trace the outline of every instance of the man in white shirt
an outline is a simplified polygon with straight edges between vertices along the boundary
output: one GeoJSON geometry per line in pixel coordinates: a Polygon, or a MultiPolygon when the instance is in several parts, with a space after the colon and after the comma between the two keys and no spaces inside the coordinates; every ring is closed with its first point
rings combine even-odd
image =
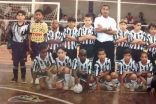
{"type": "Polygon", "coordinates": [[[94,63],[97,59],[97,52],[99,48],[103,48],[106,51],[107,57],[111,59],[112,67],[113,71],[114,69],[114,50],[113,35],[116,35],[116,30],[117,30],[116,26],[116,22],[113,18],[109,17],[109,12],[110,8],[109,5],[103,5],[101,8],[100,13],[101,11],[101,16],[95,18],[94,27],[95,25],[95,30],[97,34],[97,40],[95,42],[95,54],[94,63]]]}

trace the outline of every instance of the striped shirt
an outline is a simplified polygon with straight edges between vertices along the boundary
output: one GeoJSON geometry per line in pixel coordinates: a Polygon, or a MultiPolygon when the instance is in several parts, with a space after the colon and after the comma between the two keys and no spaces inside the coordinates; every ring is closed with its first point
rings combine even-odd
{"type": "MultiPolygon", "coordinates": [[[[129,31],[128,30],[124,31],[118,30],[117,33],[117,35],[114,35],[114,40],[115,42],[122,37],[122,38],[127,37],[128,37],[129,31]]],[[[118,46],[125,47],[129,47],[128,42],[122,42],[115,44],[118,46]]]]}
{"type": "Polygon", "coordinates": [[[24,24],[20,26],[20,24],[19,26],[17,22],[13,24],[9,32],[9,35],[12,36],[12,41],[17,42],[18,42],[22,43],[27,37],[29,33],[29,24],[28,23],[24,23],[24,24]]]}
{"type": "Polygon", "coordinates": [[[104,63],[101,63],[100,60],[97,60],[94,66],[95,74],[97,77],[101,72],[106,71],[111,71],[111,63],[110,59],[106,58],[105,59],[104,63]]]}
{"type": "Polygon", "coordinates": [[[54,65],[55,65],[55,61],[54,60],[51,53],[48,53],[45,59],[41,59],[40,54],[38,57],[37,55],[35,59],[34,59],[32,67],[33,71],[34,72],[40,74],[47,72],[43,69],[51,67],[54,65]]]}
{"type": "Polygon", "coordinates": [[[76,38],[78,37],[78,31],[76,27],[74,29],[70,29],[68,26],[65,30],[64,28],[64,44],[65,48],[71,50],[69,49],[73,50],[76,49],[77,43],[74,41],[68,41],[66,40],[66,36],[69,35],[76,38]]]}
{"type": "Polygon", "coordinates": [[[33,22],[30,27],[30,33],[32,34],[31,37],[31,41],[34,42],[40,43],[45,41],[45,36],[44,36],[48,31],[48,25],[46,23],[42,22],[39,23],[33,22]]]}
{"type": "Polygon", "coordinates": [[[79,70],[85,73],[90,74],[91,74],[91,72],[92,64],[90,60],[86,58],[85,62],[83,64],[80,60],[80,58],[75,58],[72,63],[72,69],[79,70]]]}
{"type": "Polygon", "coordinates": [[[70,66],[72,66],[71,61],[71,59],[67,56],[65,56],[65,58],[62,62],[57,56],[56,60],[56,64],[58,68],[62,66],[72,67],[70,66]]]}
{"type": "MultiPolygon", "coordinates": [[[[63,33],[62,33],[59,31],[53,32],[55,31],[49,30],[47,34],[47,41],[54,40],[58,40],[63,41],[63,33]]],[[[52,49],[54,53],[58,47],[62,45],[60,44],[49,44],[49,48],[51,51],[52,49]]]]}
{"type": "MultiPolygon", "coordinates": [[[[88,27],[90,28],[85,27],[85,25],[81,27],[80,26],[78,33],[79,38],[80,37],[84,35],[92,35],[90,36],[95,35],[94,28],[93,26],[88,27]]],[[[84,44],[94,44],[94,40],[92,40],[88,39],[90,40],[85,40],[79,43],[84,44]]]]}
{"type": "Polygon", "coordinates": [[[147,60],[147,61],[146,65],[143,65],[140,60],[139,63],[138,61],[137,68],[138,72],[147,72],[145,71],[149,72],[152,72],[153,70],[153,66],[151,62],[149,61],[151,60],[147,60]]]}
{"type": "MultiPolygon", "coordinates": [[[[149,34],[147,35],[149,40],[149,44],[156,43],[156,35],[151,35],[149,34]]],[[[148,49],[149,52],[156,53],[156,48],[154,47],[152,47],[148,49]]]]}
{"type": "Polygon", "coordinates": [[[133,32],[135,31],[133,30],[131,31],[130,32],[128,38],[129,43],[130,42],[130,46],[129,46],[131,49],[142,50],[145,48],[145,45],[136,44],[132,44],[131,42],[132,42],[136,39],[140,39],[146,43],[147,46],[148,42],[147,44],[148,40],[147,36],[145,32],[141,31],[137,33],[133,32]]]}
{"type": "Polygon", "coordinates": [[[120,61],[119,66],[120,64],[119,70],[119,74],[123,74],[125,72],[132,72],[130,71],[135,72],[137,71],[137,67],[135,61],[131,58],[128,64],[124,62],[126,61],[123,59],[120,61]]]}

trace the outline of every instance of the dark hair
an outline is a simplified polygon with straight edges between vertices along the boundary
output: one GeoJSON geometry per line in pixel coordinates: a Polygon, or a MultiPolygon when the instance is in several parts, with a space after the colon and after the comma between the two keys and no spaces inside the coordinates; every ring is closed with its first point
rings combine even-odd
{"type": "Polygon", "coordinates": [[[45,42],[43,43],[41,43],[39,47],[39,52],[43,50],[43,49],[47,49],[48,48],[48,44],[45,42]]]}
{"type": "Polygon", "coordinates": [[[144,51],[142,51],[140,55],[141,58],[142,54],[146,54],[148,58],[148,53],[144,51]]]}
{"type": "Polygon", "coordinates": [[[44,17],[44,13],[43,10],[39,9],[38,8],[35,12],[35,13],[40,12],[44,17]]]}
{"type": "Polygon", "coordinates": [[[125,49],[124,54],[123,52],[124,56],[126,54],[131,54],[131,50],[129,49],[125,49]]]}
{"type": "Polygon", "coordinates": [[[133,24],[135,25],[139,23],[141,23],[141,21],[136,20],[136,22],[135,20],[133,24]]]}
{"type": "Polygon", "coordinates": [[[59,51],[57,50],[61,50],[60,49],[66,52],[66,48],[63,46],[61,46],[57,48],[56,51],[57,52],[59,51]]]}
{"type": "Polygon", "coordinates": [[[26,14],[27,13],[23,10],[19,10],[16,14],[17,15],[20,13],[25,16],[26,14]]]}
{"type": "Polygon", "coordinates": [[[152,23],[150,23],[148,27],[148,30],[152,27],[156,28],[156,25],[152,23]]]}
{"type": "Polygon", "coordinates": [[[101,8],[104,7],[104,6],[109,8],[110,10],[110,6],[105,4],[104,5],[103,4],[101,8]]]}
{"type": "Polygon", "coordinates": [[[103,48],[99,48],[98,51],[98,53],[102,51],[104,51],[104,53],[106,53],[104,49],[103,48]]]}
{"type": "Polygon", "coordinates": [[[69,17],[67,21],[70,22],[76,22],[76,19],[72,17],[69,17]]]}
{"type": "Polygon", "coordinates": [[[85,18],[85,17],[93,19],[93,16],[91,14],[87,14],[83,17],[85,18]]]}

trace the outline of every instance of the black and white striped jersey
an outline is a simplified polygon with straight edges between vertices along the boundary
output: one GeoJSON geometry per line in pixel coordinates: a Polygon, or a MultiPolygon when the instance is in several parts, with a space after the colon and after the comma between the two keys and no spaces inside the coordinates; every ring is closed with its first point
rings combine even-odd
{"type": "MultiPolygon", "coordinates": [[[[79,38],[80,37],[84,35],[92,35],[90,36],[94,35],[95,37],[95,31],[93,26],[88,27],[90,28],[85,27],[85,25],[81,27],[80,26],[78,33],[79,38]]],[[[91,39],[80,42],[82,44],[87,44],[85,45],[90,44],[94,44],[94,40],[89,40],[91,39]]]]}
{"type": "MultiPolygon", "coordinates": [[[[156,43],[156,35],[151,35],[149,34],[147,35],[149,40],[149,44],[156,43]]],[[[148,51],[154,53],[156,53],[156,48],[154,47],[150,47],[152,48],[148,48],[148,51]]]]}
{"type": "Polygon", "coordinates": [[[147,34],[144,32],[140,30],[140,32],[136,33],[136,31],[135,33],[133,29],[132,32],[131,30],[128,36],[128,42],[129,40],[130,44],[129,46],[131,49],[142,50],[144,49],[147,44],[148,46],[148,41],[147,34]],[[136,39],[140,39],[146,43],[146,45],[134,44],[131,43],[131,42],[135,40],[136,39]]]}
{"type": "MultiPolygon", "coordinates": [[[[49,30],[47,34],[47,41],[54,40],[58,40],[63,41],[63,33],[59,31],[53,32],[55,31],[49,30]]],[[[52,49],[54,53],[58,47],[62,45],[60,44],[49,44],[49,48],[51,51],[52,49]]]]}
{"type": "Polygon", "coordinates": [[[36,57],[33,62],[32,68],[33,72],[40,73],[42,73],[46,71],[45,68],[47,68],[51,67],[56,64],[54,59],[53,58],[51,53],[47,53],[47,55],[45,59],[43,59],[39,56],[41,55],[36,56],[36,57]]]}
{"type": "Polygon", "coordinates": [[[137,66],[135,61],[131,58],[128,64],[124,62],[126,61],[124,59],[120,60],[119,66],[120,64],[119,69],[119,74],[123,74],[125,72],[137,72],[137,66]]]}
{"type": "Polygon", "coordinates": [[[83,64],[80,59],[81,58],[75,58],[72,63],[72,69],[77,70],[85,72],[83,73],[91,74],[92,64],[90,60],[86,58],[85,62],[83,64]]]}
{"type": "Polygon", "coordinates": [[[111,63],[110,59],[106,58],[105,59],[104,63],[101,63],[100,60],[97,60],[94,66],[95,74],[97,77],[101,72],[106,71],[111,71],[111,63]]]}
{"type": "Polygon", "coordinates": [[[147,62],[144,66],[141,61],[138,62],[137,67],[137,71],[141,73],[142,72],[147,72],[145,71],[149,72],[152,72],[153,70],[153,66],[151,62],[149,61],[151,60],[147,60],[147,62]]]}
{"type": "Polygon", "coordinates": [[[70,68],[72,65],[71,59],[67,56],[65,56],[65,59],[63,61],[61,60],[57,57],[56,60],[56,64],[58,68],[62,66],[65,66],[70,68]]]}
{"type": "Polygon", "coordinates": [[[22,23],[24,24],[20,26],[20,24],[19,26],[17,22],[15,22],[11,27],[9,33],[9,37],[11,37],[11,41],[22,43],[28,36],[29,32],[29,28],[30,28],[28,23],[22,23]]]}
{"type": "MultiPolygon", "coordinates": [[[[127,30],[128,31],[124,31],[118,30],[116,35],[114,35],[114,40],[115,42],[122,37],[123,39],[123,37],[127,37],[128,38],[129,31],[127,30]]],[[[129,46],[128,42],[122,42],[117,44],[115,45],[117,46],[126,47],[130,47],[129,46]]],[[[128,40],[128,39],[127,38],[127,40],[128,40]]]]}
{"type": "Polygon", "coordinates": [[[66,40],[66,36],[69,35],[76,38],[78,37],[78,31],[76,27],[73,29],[71,29],[68,27],[64,29],[64,44],[65,48],[71,50],[69,49],[73,50],[76,49],[77,43],[74,41],[70,41],[66,40]]]}

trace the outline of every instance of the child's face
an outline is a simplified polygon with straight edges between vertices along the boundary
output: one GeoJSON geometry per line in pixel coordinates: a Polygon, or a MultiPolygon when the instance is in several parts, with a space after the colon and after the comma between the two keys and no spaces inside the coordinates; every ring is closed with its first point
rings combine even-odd
{"type": "Polygon", "coordinates": [[[147,54],[142,54],[140,60],[141,58],[141,63],[144,64],[146,64],[148,59],[148,58],[147,54]]]}
{"type": "Polygon", "coordinates": [[[66,52],[64,50],[60,49],[57,51],[57,55],[59,59],[64,59],[66,55],[66,52]]]}
{"type": "Polygon", "coordinates": [[[92,20],[91,17],[85,17],[84,19],[84,23],[86,26],[90,26],[92,24],[92,20]]]}
{"type": "Polygon", "coordinates": [[[127,28],[127,24],[125,23],[120,23],[119,26],[121,30],[126,30],[127,28]]]}
{"type": "Polygon", "coordinates": [[[43,19],[43,14],[40,12],[36,12],[34,17],[36,22],[41,22],[43,19]]]}
{"type": "Polygon", "coordinates": [[[25,15],[21,14],[23,13],[18,13],[16,17],[18,21],[24,21],[25,19],[25,15]]]}
{"type": "Polygon", "coordinates": [[[129,53],[124,55],[124,60],[127,62],[129,62],[131,58],[131,54],[129,53]]]}
{"type": "Polygon", "coordinates": [[[138,31],[141,30],[141,23],[138,23],[134,25],[134,30],[138,31]]]}
{"type": "Polygon", "coordinates": [[[56,20],[52,22],[51,25],[52,29],[57,29],[59,26],[59,24],[56,20]]]}
{"type": "Polygon", "coordinates": [[[104,51],[100,51],[99,53],[98,51],[98,58],[103,61],[106,57],[106,53],[104,51]]]}
{"type": "Polygon", "coordinates": [[[85,52],[81,52],[80,54],[79,52],[79,57],[81,62],[85,62],[87,55],[85,52]]]}
{"type": "Polygon", "coordinates": [[[46,47],[44,50],[43,48],[40,52],[40,57],[43,59],[45,59],[47,55],[47,51],[48,49],[46,47]]]}
{"type": "Polygon", "coordinates": [[[69,28],[74,28],[76,24],[74,21],[71,21],[67,23],[69,28]]]}
{"type": "Polygon", "coordinates": [[[155,35],[156,33],[156,28],[154,27],[150,27],[149,32],[151,35],[155,35]]]}

